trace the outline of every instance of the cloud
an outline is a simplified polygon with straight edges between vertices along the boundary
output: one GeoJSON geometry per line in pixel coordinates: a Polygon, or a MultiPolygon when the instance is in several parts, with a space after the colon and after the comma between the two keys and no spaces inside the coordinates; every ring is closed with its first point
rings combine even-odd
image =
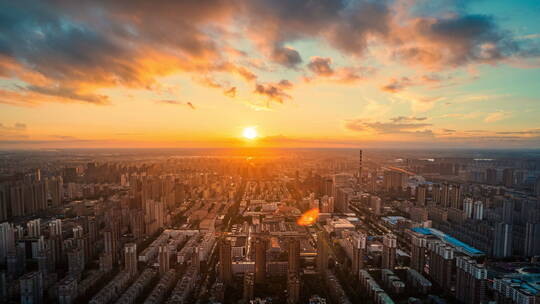
{"type": "Polygon", "coordinates": [[[432,131],[426,128],[433,126],[432,124],[426,123],[402,122],[399,121],[383,122],[376,121],[374,122],[361,119],[353,119],[345,121],[345,128],[352,131],[361,132],[373,133],[378,134],[396,134],[405,133],[428,134],[432,131]]]}
{"type": "Polygon", "coordinates": [[[30,85],[20,89],[31,91],[42,95],[46,95],[54,97],[57,97],[68,100],[83,102],[101,105],[109,104],[108,97],[104,95],[90,94],[79,93],[72,89],[63,87],[44,87],[38,86],[30,85]]]}
{"type": "Polygon", "coordinates": [[[57,138],[55,139],[68,140],[79,140],[76,137],[64,135],[52,135],[49,137],[57,138]]]}
{"type": "Polygon", "coordinates": [[[398,92],[402,90],[408,86],[412,85],[412,81],[407,77],[403,77],[400,79],[392,79],[390,83],[381,87],[381,90],[392,93],[394,93],[398,92]]]}
{"type": "Polygon", "coordinates": [[[194,110],[196,109],[194,105],[190,102],[183,102],[175,100],[165,99],[163,100],[159,100],[155,102],[162,104],[175,105],[177,105],[186,106],[194,110]]]}
{"type": "Polygon", "coordinates": [[[442,115],[443,118],[449,118],[468,119],[473,119],[478,118],[484,113],[478,112],[471,112],[467,113],[450,113],[442,115]]]}
{"type": "MultiPolygon", "coordinates": [[[[493,16],[467,13],[467,6],[445,5],[444,15],[427,10],[418,15],[419,1],[329,0],[306,0],[284,1],[256,0],[160,1],[156,3],[145,1],[54,1],[20,0],[0,2],[0,78],[6,78],[19,85],[18,89],[2,88],[10,94],[0,98],[0,102],[17,105],[33,105],[45,102],[78,102],[94,104],[111,104],[112,100],[101,93],[110,88],[130,88],[158,91],[162,87],[160,78],[171,74],[184,73],[221,91],[225,88],[244,87],[227,77],[233,76],[250,86],[267,82],[253,72],[254,62],[263,58],[280,64],[273,73],[284,67],[299,71],[302,60],[297,42],[315,41],[353,62],[390,54],[391,60],[422,67],[429,71],[457,68],[475,64],[494,64],[507,61],[517,61],[540,57],[540,49],[531,42],[536,36],[514,37],[512,33],[502,28],[493,16]]],[[[329,57],[314,57],[307,65],[307,81],[321,79],[342,83],[354,83],[365,78],[374,70],[353,65],[334,67],[329,57]]],[[[427,74],[421,79],[413,79],[409,84],[396,74],[396,81],[383,86],[383,91],[398,92],[410,85],[445,81],[427,74]]],[[[286,95],[280,94],[282,102],[286,95]]]]}
{"type": "Polygon", "coordinates": [[[332,59],[327,57],[320,57],[316,56],[311,58],[309,63],[305,66],[310,70],[314,76],[303,77],[306,82],[310,82],[315,80],[318,78],[344,84],[351,83],[364,79],[366,76],[374,73],[376,69],[361,67],[342,67],[334,68],[332,65],[332,59]]]}
{"type": "Polygon", "coordinates": [[[510,94],[479,94],[477,95],[471,95],[463,96],[462,98],[458,98],[456,102],[460,103],[477,102],[481,102],[491,100],[496,100],[504,98],[509,97],[512,95],[510,94]]]}
{"type": "Polygon", "coordinates": [[[272,101],[282,103],[287,99],[292,97],[286,93],[285,90],[289,89],[293,86],[291,82],[287,80],[282,80],[278,83],[270,83],[256,84],[255,88],[254,93],[267,97],[268,101],[272,101]]]}
{"type": "Polygon", "coordinates": [[[1,123],[0,124],[0,130],[7,131],[11,131],[15,132],[19,131],[23,131],[27,129],[27,125],[23,123],[17,122],[11,126],[5,125],[1,123]]]}
{"type": "Polygon", "coordinates": [[[497,134],[504,135],[531,135],[540,136],[540,129],[529,129],[531,130],[515,131],[506,131],[496,132],[497,134]]]}
{"type": "Polygon", "coordinates": [[[407,116],[396,116],[398,117],[390,118],[391,121],[395,123],[402,122],[420,121],[424,121],[427,120],[427,117],[423,117],[407,116]]]}
{"type": "Polygon", "coordinates": [[[457,84],[457,82],[449,82],[454,78],[450,75],[444,75],[433,73],[430,73],[419,76],[411,76],[395,77],[390,79],[388,83],[380,87],[381,90],[390,93],[397,93],[403,91],[408,88],[414,86],[423,86],[434,89],[438,89],[442,87],[449,86],[457,84]]]}
{"type": "Polygon", "coordinates": [[[538,57],[540,51],[529,41],[535,37],[515,39],[511,33],[500,28],[493,16],[467,13],[466,7],[458,5],[448,7],[444,13],[438,13],[428,10],[421,14],[414,14],[421,1],[409,1],[406,7],[403,2],[362,0],[356,1],[308,0],[288,1],[270,1],[258,0],[244,3],[250,24],[255,36],[262,37],[259,43],[265,45],[281,44],[307,38],[323,39],[334,48],[348,55],[363,56],[370,46],[370,41],[375,41],[390,48],[395,59],[414,65],[419,65],[430,68],[458,67],[473,63],[485,63],[490,64],[514,57],[538,57]]]}
{"type": "Polygon", "coordinates": [[[152,90],[160,86],[157,77],[179,72],[193,73],[197,75],[221,72],[240,75],[244,79],[254,80],[256,76],[246,68],[230,62],[223,51],[233,49],[218,35],[202,29],[212,23],[229,19],[234,5],[225,1],[207,1],[199,3],[164,1],[156,5],[149,6],[143,2],[133,2],[128,5],[106,1],[83,2],[76,5],[67,1],[47,2],[28,0],[14,2],[2,2],[0,6],[3,34],[0,40],[0,77],[18,78],[26,82],[19,85],[20,90],[34,91],[33,100],[28,102],[24,92],[12,91],[12,98],[1,102],[13,104],[22,103],[31,104],[54,101],[49,97],[60,97],[63,102],[73,101],[100,104],[109,104],[107,97],[93,92],[101,88],[122,86],[152,90]],[[171,30],[182,27],[181,31],[171,30]]]}
{"type": "Polygon", "coordinates": [[[496,112],[490,113],[484,118],[484,122],[489,123],[496,122],[507,118],[511,116],[511,113],[509,112],[502,111],[498,111],[496,112]]]}
{"type": "Polygon", "coordinates": [[[229,97],[233,98],[236,97],[237,93],[237,91],[236,87],[232,87],[228,89],[223,93],[228,97],[229,97]]]}
{"type": "Polygon", "coordinates": [[[331,58],[313,57],[307,65],[308,69],[317,75],[322,76],[330,76],[334,74],[334,70],[331,66],[332,61],[331,58]]]}
{"type": "MultiPolygon", "coordinates": [[[[444,78],[437,74],[433,73],[429,73],[429,74],[422,75],[420,78],[422,82],[427,83],[438,83],[446,79],[444,79],[444,78]]],[[[450,77],[446,78],[448,79],[452,78],[450,77]]]]}
{"type": "Polygon", "coordinates": [[[286,47],[277,47],[273,49],[272,57],[273,61],[274,61],[286,67],[291,68],[295,67],[301,63],[302,59],[299,53],[299,52],[292,48],[286,47]]]}
{"type": "Polygon", "coordinates": [[[478,15],[461,13],[439,18],[435,17],[424,17],[412,18],[403,26],[394,28],[394,35],[396,35],[396,41],[394,54],[395,58],[414,65],[419,65],[433,69],[464,66],[470,63],[483,63],[492,64],[513,57],[522,57],[537,56],[537,50],[529,44],[513,38],[510,33],[500,29],[494,18],[488,15],[478,15]]]}

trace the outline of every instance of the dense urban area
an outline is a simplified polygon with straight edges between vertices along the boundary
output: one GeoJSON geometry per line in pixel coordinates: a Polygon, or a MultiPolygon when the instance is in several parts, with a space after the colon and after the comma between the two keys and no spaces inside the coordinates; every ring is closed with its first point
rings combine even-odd
{"type": "Polygon", "coordinates": [[[4,303],[89,303],[93,304],[222,303],[503,303],[540,304],[540,155],[534,151],[416,151],[341,149],[269,150],[249,150],[86,150],[16,151],[0,153],[0,301],[4,303]]]}

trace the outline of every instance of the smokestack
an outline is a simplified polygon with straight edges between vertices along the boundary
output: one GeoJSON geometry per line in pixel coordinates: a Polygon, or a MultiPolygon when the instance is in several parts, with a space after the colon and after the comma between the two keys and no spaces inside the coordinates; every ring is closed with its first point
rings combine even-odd
{"type": "Polygon", "coordinates": [[[359,160],[358,177],[359,181],[361,181],[362,171],[362,151],[360,148],[359,153],[359,160]]]}

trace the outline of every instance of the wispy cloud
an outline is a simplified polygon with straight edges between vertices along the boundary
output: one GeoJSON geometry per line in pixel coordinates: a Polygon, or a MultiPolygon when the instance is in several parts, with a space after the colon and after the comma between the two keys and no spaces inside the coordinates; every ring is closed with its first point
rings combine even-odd
{"type": "Polygon", "coordinates": [[[403,77],[399,79],[393,79],[387,84],[381,87],[381,90],[392,93],[396,93],[400,91],[413,84],[413,82],[407,77],[403,77]]]}
{"type": "Polygon", "coordinates": [[[318,80],[323,80],[343,84],[353,84],[365,79],[367,77],[372,75],[376,72],[375,68],[354,66],[334,67],[331,57],[320,57],[316,56],[311,58],[309,63],[305,66],[312,74],[304,77],[304,81],[309,83],[310,82],[318,80]]]}
{"type": "Polygon", "coordinates": [[[484,122],[489,123],[495,122],[509,118],[512,114],[511,112],[501,111],[496,111],[498,112],[493,112],[488,114],[484,119],[484,122]]]}
{"type": "Polygon", "coordinates": [[[427,117],[406,116],[405,116],[399,116],[395,117],[389,119],[394,123],[403,122],[419,121],[423,121],[427,120],[427,117]]]}
{"type": "Polygon", "coordinates": [[[430,134],[432,130],[428,129],[433,125],[429,123],[418,123],[413,120],[402,119],[392,120],[390,122],[368,121],[361,119],[354,119],[350,120],[345,120],[345,128],[352,131],[372,133],[379,134],[390,134],[413,133],[419,133],[430,134]]]}
{"type": "Polygon", "coordinates": [[[24,123],[17,122],[12,125],[5,125],[2,123],[0,123],[0,130],[5,131],[13,131],[17,132],[19,131],[23,131],[27,129],[27,125],[24,123]]]}
{"type": "Polygon", "coordinates": [[[282,80],[277,83],[262,83],[256,84],[254,92],[256,94],[261,95],[266,97],[268,101],[279,102],[277,103],[282,103],[286,100],[291,98],[291,96],[285,92],[293,87],[293,85],[290,81],[286,80],[282,80]]]}
{"type": "Polygon", "coordinates": [[[163,104],[173,105],[186,106],[194,110],[196,109],[194,105],[190,102],[184,102],[176,100],[166,99],[162,100],[155,101],[158,103],[163,104]]]}

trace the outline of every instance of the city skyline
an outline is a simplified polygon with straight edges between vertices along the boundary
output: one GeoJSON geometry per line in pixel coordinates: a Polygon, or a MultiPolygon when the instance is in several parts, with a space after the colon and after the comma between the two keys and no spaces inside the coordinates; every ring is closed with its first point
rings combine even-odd
{"type": "MultiPolygon", "coordinates": [[[[157,304],[320,304],[383,303],[538,304],[540,300],[540,158],[538,151],[363,149],[244,149],[240,152],[220,149],[53,149],[40,151],[2,151],[0,166],[0,302],[30,304],[53,303],[127,304],[132,303],[157,304]]],[[[256,129],[244,129],[243,136],[247,139],[257,138],[256,129]]]]}
{"type": "Polygon", "coordinates": [[[78,1],[0,1],[0,149],[83,148],[290,148],[294,147],[433,148],[540,148],[539,95],[537,84],[540,79],[540,4],[535,1],[452,1],[448,0],[344,1],[319,0],[277,1],[216,0],[210,1],[78,1]]]}

